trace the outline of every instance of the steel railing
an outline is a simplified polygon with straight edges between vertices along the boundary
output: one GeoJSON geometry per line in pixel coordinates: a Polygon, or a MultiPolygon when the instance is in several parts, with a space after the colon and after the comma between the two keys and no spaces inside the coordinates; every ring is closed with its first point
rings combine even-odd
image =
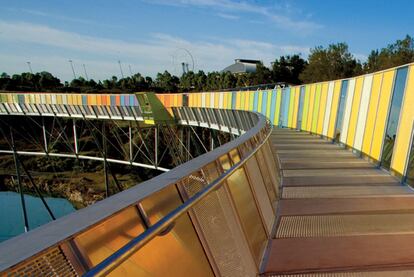
{"type": "MultiPolygon", "coordinates": [[[[194,233],[205,254],[199,254],[201,260],[207,260],[213,274],[218,275],[226,275],[221,259],[231,260],[235,265],[234,272],[236,276],[237,270],[257,274],[265,247],[264,243],[269,239],[274,218],[276,203],[278,196],[278,181],[276,167],[271,148],[268,140],[272,127],[264,116],[251,112],[184,107],[172,109],[180,124],[203,126],[241,135],[233,140],[170,171],[82,210],[62,218],[22,235],[0,244],[0,273],[9,275],[34,272],[34,264],[47,260],[46,254],[49,249],[54,249],[64,257],[56,265],[46,262],[45,270],[57,272],[57,268],[69,268],[74,275],[84,274],[88,276],[105,275],[124,266],[126,262],[140,264],[141,259],[135,257],[143,248],[154,247],[150,243],[162,236],[168,237],[169,231],[179,237],[179,231],[174,224],[184,217],[189,217],[191,222],[188,233],[194,233]],[[109,255],[100,260],[96,260],[82,241],[85,233],[106,230],[102,226],[113,218],[122,214],[131,207],[138,207],[138,215],[134,222],[146,223],[142,232],[130,238],[121,246],[111,250],[109,255]],[[234,240],[238,239],[238,243],[245,246],[244,250],[237,246],[238,256],[221,256],[233,246],[214,246],[214,237],[206,222],[205,214],[222,218],[220,229],[228,226],[232,229],[234,240]],[[182,201],[160,217],[155,222],[148,214],[152,211],[142,205],[148,198],[155,203],[153,209],[165,205],[156,195],[171,186],[176,188],[182,201]],[[244,211],[238,203],[239,199],[246,199],[240,194],[247,193],[251,200],[245,203],[256,210],[259,217],[260,232],[264,234],[258,243],[251,241],[244,211]],[[222,207],[213,214],[208,210],[217,197],[222,207]],[[239,183],[250,189],[239,192],[235,192],[239,183]],[[203,212],[199,209],[200,205],[207,205],[203,212]],[[230,210],[222,208],[227,204],[230,210]],[[276,200],[269,195],[277,195],[276,200]],[[222,211],[228,215],[221,216],[222,211]],[[245,265],[241,261],[247,261],[245,265]]],[[[124,237],[124,230],[116,229],[114,240],[124,237]]],[[[95,251],[99,251],[108,245],[97,245],[95,251]]],[[[168,266],[159,263],[159,267],[168,266]]],[[[184,244],[191,242],[179,241],[184,244]]]]}

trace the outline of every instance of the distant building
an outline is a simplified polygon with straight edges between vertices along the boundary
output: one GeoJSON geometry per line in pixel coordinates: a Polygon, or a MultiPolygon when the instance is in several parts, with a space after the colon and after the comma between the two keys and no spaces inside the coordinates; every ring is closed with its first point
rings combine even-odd
{"type": "Polygon", "coordinates": [[[251,73],[256,72],[257,63],[258,64],[262,62],[258,60],[242,59],[235,59],[235,63],[223,69],[222,72],[230,72],[234,74],[251,73]]]}

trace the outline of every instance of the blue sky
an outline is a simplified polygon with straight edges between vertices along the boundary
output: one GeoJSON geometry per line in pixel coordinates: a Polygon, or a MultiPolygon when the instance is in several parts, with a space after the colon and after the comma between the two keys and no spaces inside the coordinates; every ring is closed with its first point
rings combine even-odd
{"type": "Polygon", "coordinates": [[[365,60],[371,49],[381,48],[408,34],[413,35],[414,18],[412,14],[414,1],[408,0],[391,1],[381,0],[283,0],[277,1],[237,0],[120,0],[80,1],[76,0],[8,1],[0,0],[1,13],[0,22],[0,72],[19,73],[28,71],[27,61],[31,62],[33,71],[50,71],[63,80],[72,79],[72,73],[68,60],[73,60],[77,75],[84,75],[82,64],[86,64],[88,76],[97,80],[121,75],[118,63],[120,59],[125,75],[136,72],[155,77],[156,72],[165,70],[180,75],[180,61],[190,62],[190,58],[183,49],[189,50],[195,59],[195,70],[213,71],[220,70],[232,63],[235,58],[249,58],[262,60],[267,65],[279,55],[301,53],[305,58],[313,46],[346,41],[352,53],[361,60],[365,60]]]}

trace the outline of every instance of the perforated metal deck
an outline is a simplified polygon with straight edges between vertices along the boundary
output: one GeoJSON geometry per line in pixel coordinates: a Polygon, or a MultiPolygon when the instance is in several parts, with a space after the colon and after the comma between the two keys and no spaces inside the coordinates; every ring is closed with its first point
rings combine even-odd
{"type": "Polygon", "coordinates": [[[362,159],[351,152],[317,136],[285,129],[276,129],[271,137],[280,167],[282,193],[279,207],[275,237],[272,241],[267,255],[263,272],[263,276],[321,276],[325,277],[332,276],[414,276],[414,193],[410,188],[402,184],[387,172],[362,159]]]}

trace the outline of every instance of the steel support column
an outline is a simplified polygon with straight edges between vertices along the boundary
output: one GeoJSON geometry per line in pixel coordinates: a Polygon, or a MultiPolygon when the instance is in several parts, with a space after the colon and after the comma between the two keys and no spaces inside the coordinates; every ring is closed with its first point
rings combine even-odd
{"type": "Polygon", "coordinates": [[[18,159],[16,151],[12,129],[10,129],[11,141],[11,145],[13,149],[13,154],[15,166],[17,181],[19,191],[20,195],[21,204],[23,212],[24,226],[25,232],[29,232],[29,226],[27,212],[25,202],[24,195],[21,182],[21,178],[19,166],[18,159]]]}

